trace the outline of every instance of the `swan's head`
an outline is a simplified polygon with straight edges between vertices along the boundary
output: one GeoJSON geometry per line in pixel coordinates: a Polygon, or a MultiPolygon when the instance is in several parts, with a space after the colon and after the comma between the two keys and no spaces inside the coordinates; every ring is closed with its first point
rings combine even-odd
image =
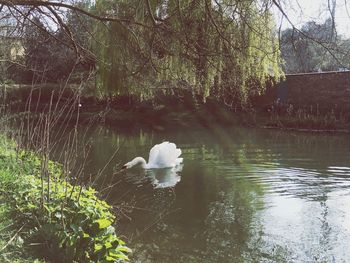
{"type": "Polygon", "coordinates": [[[130,162],[127,163],[122,166],[122,169],[129,169],[134,166],[134,165],[130,162]]]}
{"type": "Polygon", "coordinates": [[[137,157],[135,158],[131,161],[127,163],[122,166],[122,169],[128,169],[132,167],[137,165],[141,165],[142,168],[146,168],[146,160],[145,162],[144,158],[140,157],[137,157]]]}

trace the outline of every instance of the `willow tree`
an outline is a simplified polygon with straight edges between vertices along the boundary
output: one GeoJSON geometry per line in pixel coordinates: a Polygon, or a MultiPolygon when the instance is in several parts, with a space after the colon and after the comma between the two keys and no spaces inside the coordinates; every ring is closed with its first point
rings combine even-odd
{"type": "Polygon", "coordinates": [[[281,74],[279,49],[272,16],[269,10],[270,4],[269,0],[253,1],[225,0],[221,1],[199,0],[168,1],[164,0],[134,0],[130,1],[118,0],[111,1],[99,0],[96,3],[96,12],[110,14],[119,17],[122,21],[111,22],[97,25],[95,47],[98,59],[98,82],[102,91],[108,94],[134,94],[143,95],[151,93],[154,88],[163,85],[175,85],[180,81],[184,81],[190,85],[194,94],[198,94],[203,100],[211,94],[229,103],[238,102],[245,104],[252,93],[260,93],[264,91],[267,81],[280,78],[281,74]]]}
{"type": "Polygon", "coordinates": [[[108,14],[119,18],[119,20],[114,22],[98,23],[95,29],[94,36],[94,51],[96,55],[98,68],[97,77],[97,85],[100,92],[104,95],[126,94],[133,93],[141,95],[145,93],[147,89],[142,89],[148,81],[154,77],[154,73],[151,67],[151,62],[149,61],[151,49],[152,44],[149,36],[152,32],[152,26],[148,26],[147,17],[145,6],[136,1],[112,1],[100,0],[96,2],[95,11],[99,14],[108,13],[108,14]]]}

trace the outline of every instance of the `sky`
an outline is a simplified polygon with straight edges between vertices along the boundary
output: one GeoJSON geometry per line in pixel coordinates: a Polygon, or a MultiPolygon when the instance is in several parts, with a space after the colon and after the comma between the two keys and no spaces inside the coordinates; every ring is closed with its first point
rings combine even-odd
{"type": "MultiPolygon", "coordinates": [[[[289,18],[292,22],[297,28],[301,28],[302,25],[307,22],[313,20],[319,23],[323,23],[326,19],[330,17],[330,12],[328,6],[328,0],[280,0],[281,5],[289,18]]],[[[350,37],[350,0],[329,0],[330,3],[334,2],[336,3],[335,14],[335,18],[337,33],[342,35],[345,37],[350,37]]],[[[273,12],[274,12],[277,22],[277,26],[279,26],[281,22],[281,12],[275,8],[273,12]]],[[[287,29],[285,28],[291,27],[285,18],[282,21],[282,29],[287,29]]]]}

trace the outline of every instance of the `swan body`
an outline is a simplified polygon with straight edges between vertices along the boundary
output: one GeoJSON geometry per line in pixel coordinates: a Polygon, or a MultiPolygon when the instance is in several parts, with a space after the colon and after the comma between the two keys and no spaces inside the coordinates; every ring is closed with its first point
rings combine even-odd
{"type": "Polygon", "coordinates": [[[136,165],[140,165],[144,169],[150,169],[169,168],[174,167],[182,163],[183,159],[178,157],[181,155],[181,149],[178,149],[174,143],[164,142],[160,144],[157,144],[150,149],[148,164],[145,159],[141,157],[136,157],[122,167],[128,169],[136,165]]]}

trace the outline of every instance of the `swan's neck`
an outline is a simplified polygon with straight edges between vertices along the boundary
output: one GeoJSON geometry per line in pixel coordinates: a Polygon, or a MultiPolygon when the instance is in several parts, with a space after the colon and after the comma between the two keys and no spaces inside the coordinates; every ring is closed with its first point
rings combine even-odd
{"type": "Polygon", "coordinates": [[[140,157],[136,157],[131,161],[130,162],[130,167],[132,167],[136,165],[141,165],[141,167],[145,169],[147,165],[147,164],[144,158],[140,157]]]}

